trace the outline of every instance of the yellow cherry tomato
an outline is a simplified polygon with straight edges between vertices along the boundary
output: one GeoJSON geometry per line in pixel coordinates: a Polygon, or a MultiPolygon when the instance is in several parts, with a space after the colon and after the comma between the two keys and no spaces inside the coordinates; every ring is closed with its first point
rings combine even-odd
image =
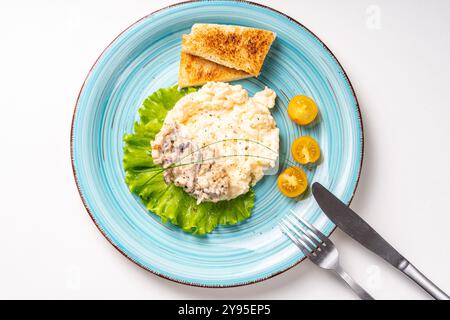
{"type": "Polygon", "coordinates": [[[292,98],[288,106],[288,114],[291,119],[295,122],[300,125],[307,125],[313,122],[318,114],[318,108],[315,102],[310,98],[306,96],[299,95],[292,98]]]}
{"type": "Polygon", "coordinates": [[[312,137],[308,136],[301,136],[294,141],[292,145],[291,152],[294,160],[302,164],[315,163],[320,157],[320,148],[318,144],[312,137]]]}
{"type": "Polygon", "coordinates": [[[278,187],[282,194],[286,196],[291,198],[296,197],[302,194],[307,188],[308,183],[306,174],[301,168],[297,167],[289,167],[278,176],[277,183],[278,187]]]}

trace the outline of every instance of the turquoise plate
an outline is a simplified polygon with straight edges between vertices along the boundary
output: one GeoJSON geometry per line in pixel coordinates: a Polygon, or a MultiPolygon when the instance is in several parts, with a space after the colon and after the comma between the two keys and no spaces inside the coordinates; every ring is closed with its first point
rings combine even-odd
{"type": "MultiPolygon", "coordinates": [[[[275,90],[278,96],[277,104],[272,113],[280,129],[281,155],[289,155],[289,148],[294,139],[301,135],[311,135],[319,142],[324,156],[319,166],[306,170],[310,182],[319,181],[346,203],[350,202],[355,191],[361,169],[363,152],[363,138],[361,116],[353,89],[341,66],[327,47],[312,33],[299,23],[279,12],[253,3],[229,1],[203,1],[183,3],[163,9],[141,19],[122,33],[106,48],[89,73],[80,93],[74,113],[71,145],[74,174],[83,202],[96,225],[109,241],[127,257],[143,268],[168,279],[190,285],[214,287],[237,286],[261,281],[287,270],[301,261],[304,255],[278,230],[277,223],[291,209],[311,222],[326,234],[330,234],[335,227],[321,212],[309,193],[302,201],[295,201],[282,196],[276,188],[276,175],[266,177],[256,185],[256,201],[251,218],[239,225],[218,227],[210,236],[198,237],[183,232],[173,225],[161,223],[160,218],[146,210],[137,197],[130,193],[124,181],[122,136],[132,131],[142,101],[155,90],[174,85],[177,79],[182,34],[188,33],[192,25],[197,22],[241,25],[272,30],[278,35],[267,57],[261,76],[239,82],[252,94],[266,86],[275,90]],[[309,128],[301,128],[288,118],[286,109],[289,99],[298,94],[304,94],[313,98],[319,106],[320,118],[317,124],[309,128]]],[[[280,170],[287,166],[281,163],[280,170]]]]}

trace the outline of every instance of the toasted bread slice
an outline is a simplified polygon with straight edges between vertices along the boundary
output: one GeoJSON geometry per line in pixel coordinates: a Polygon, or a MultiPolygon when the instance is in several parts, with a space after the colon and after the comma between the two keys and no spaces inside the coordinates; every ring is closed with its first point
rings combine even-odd
{"type": "Polygon", "coordinates": [[[180,88],[186,87],[203,85],[209,81],[219,81],[226,82],[238,80],[253,76],[241,70],[232,69],[190,54],[182,52],[181,54],[178,84],[180,88]]]}
{"type": "Polygon", "coordinates": [[[182,51],[217,63],[234,69],[241,70],[255,76],[259,75],[266,56],[276,36],[274,32],[265,30],[245,27],[228,25],[208,24],[194,24],[190,34],[184,37],[184,43],[182,51]]]}

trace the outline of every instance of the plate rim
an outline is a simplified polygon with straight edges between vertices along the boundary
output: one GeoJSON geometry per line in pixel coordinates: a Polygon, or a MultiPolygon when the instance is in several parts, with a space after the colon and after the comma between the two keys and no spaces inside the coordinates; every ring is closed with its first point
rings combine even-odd
{"type": "MultiPolygon", "coordinates": [[[[79,101],[87,80],[98,63],[105,53],[119,37],[137,24],[143,20],[148,18],[161,11],[176,7],[198,2],[205,2],[200,0],[187,0],[160,8],[142,17],[131,24],[118,34],[102,51],[89,70],[83,82],[77,97],[71,122],[70,141],[70,151],[72,170],[76,186],[81,199],[84,206],[94,224],[106,240],[120,253],[129,260],[141,268],[164,279],[180,284],[194,287],[209,288],[229,288],[245,286],[255,284],[277,276],[287,271],[296,266],[307,258],[303,257],[291,265],[281,270],[260,278],[254,280],[221,285],[208,285],[200,283],[179,280],[155,271],[147,267],[127,254],[107,236],[94,217],[81,190],[80,184],[75,167],[73,144],[74,142],[74,127],[79,101]]],[[[318,40],[325,50],[330,54],[342,71],[342,74],[350,87],[351,93],[355,100],[361,132],[361,143],[360,164],[357,179],[347,206],[350,205],[354,197],[360,181],[364,159],[364,148],[365,144],[364,135],[364,127],[359,102],[352,84],[345,70],[335,55],[321,39],[317,35],[304,25],[295,19],[280,11],[266,5],[246,0],[231,0],[230,3],[243,3],[272,11],[286,18],[292,22],[303,28],[318,40]]],[[[206,2],[223,2],[223,0],[207,0],[206,2]]],[[[329,237],[337,228],[335,225],[330,232],[329,237]]]]}

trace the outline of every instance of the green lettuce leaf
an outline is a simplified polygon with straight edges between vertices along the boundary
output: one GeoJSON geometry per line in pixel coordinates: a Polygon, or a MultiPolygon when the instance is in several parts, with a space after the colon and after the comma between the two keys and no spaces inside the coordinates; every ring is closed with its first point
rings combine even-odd
{"type": "Polygon", "coordinates": [[[139,110],[140,120],[134,124],[134,133],[124,135],[124,153],[123,164],[126,175],[125,181],[131,192],[136,194],[150,211],[161,217],[163,222],[170,222],[186,231],[198,235],[209,233],[219,225],[229,225],[236,224],[250,217],[252,208],[254,204],[254,192],[251,191],[232,200],[215,203],[207,202],[197,205],[195,198],[186,193],[183,189],[172,184],[168,185],[164,182],[162,167],[153,163],[150,144],[161,128],[167,112],[174,107],[175,103],[185,95],[195,91],[195,89],[183,89],[179,91],[176,86],[159,90],[155,92],[145,100],[139,110]]]}

